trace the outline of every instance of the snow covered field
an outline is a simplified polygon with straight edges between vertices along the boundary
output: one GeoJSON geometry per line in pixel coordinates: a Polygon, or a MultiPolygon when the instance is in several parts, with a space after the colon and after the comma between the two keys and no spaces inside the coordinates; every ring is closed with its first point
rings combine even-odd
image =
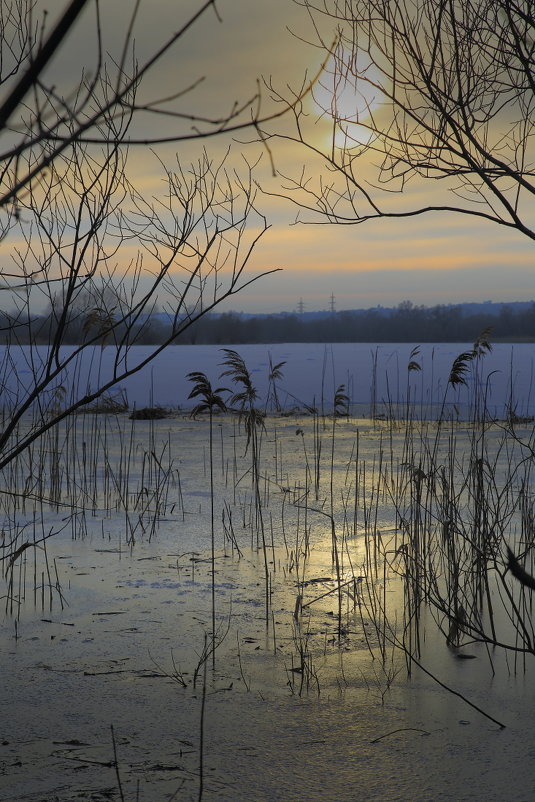
{"type": "MultiPolygon", "coordinates": [[[[416,346],[409,344],[335,344],[235,345],[252,375],[260,397],[259,407],[266,403],[269,387],[269,357],[274,365],[283,361],[282,377],[277,383],[280,402],[287,410],[307,404],[326,409],[331,408],[335,390],[341,383],[345,386],[355,414],[363,416],[406,408],[407,398],[427,417],[437,416],[446,397],[447,407],[460,417],[468,415],[478,392],[485,397],[489,415],[503,419],[510,410],[521,416],[535,415],[534,368],[535,348],[533,344],[495,345],[492,351],[473,363],[465,378],[468,386],[448,387],[448,379],[454,359],[474,346],[465,342],[416,346]],[[407,371],[410,360],[419,364],[420,370],[407,371]]],[[[185,377],[190,371],[204,371],[214,386],[228,386],[228,381],[219,380],[225,353],[217,346],[177,346],[168,348],[151,364],[119,385],[114,392],[125,395],[130,406],[159,405],[186,409],[193,404],[187,399],[192,386],[185,377]]],[[[71,364],[68,375],[61,375],[57,381],[66,388],[68,398],[74,390],[82,392],[110,376],[113,349],[109,347],[86,349],[84,358],[71,364]]],[[[19,392],[30,382],[35,365],[30,363],[27,348],[10,349],[17,370],[3,377],[4,394],[19,392]]],[[[150,352],[150,347],[131,348],[128,357],[128,366],[140,363],[150,352]]],[[[33,351],[43,356],[47,351],[43,348],[33,351]]]]}

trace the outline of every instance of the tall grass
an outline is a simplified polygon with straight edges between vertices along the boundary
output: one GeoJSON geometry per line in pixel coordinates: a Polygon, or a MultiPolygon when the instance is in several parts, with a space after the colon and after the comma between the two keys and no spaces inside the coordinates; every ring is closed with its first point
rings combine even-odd
{"type": "Polygon", "coordinates": [[[211,583],[212,637],[214,646],[212,650],[213,668],[215,667],[216,616],[215,583],[215,520],[214,497],[214,456],[213,433],[213,421],[214,411],[225,412],[227,408],[220,393],[227,392],[225,388],[212,389],[212,385],[203,372],[192,372],[187,377],[194,385],[188,398],[199,398],[200,400],[191,411],[191,416],[195,417],[204,412],[208,412],[209,418],[209,464],[210,486],[210,521],[211,543],[211,583]]]}

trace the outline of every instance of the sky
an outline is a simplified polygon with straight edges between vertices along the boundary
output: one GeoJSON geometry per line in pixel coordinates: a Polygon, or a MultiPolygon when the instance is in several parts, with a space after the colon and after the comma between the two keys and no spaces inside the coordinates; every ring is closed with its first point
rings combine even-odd
{"type": "MultiPolygon", "coordinates": [[[[296,176],[304,166],[312,181],[319,182],[328,177],[323,161],[281,138],[270,140],[269,150],[255,139],[254,132],[246,131],[234,137],[227,136],[158,148],[158,156],[171,166],[177,154],[182,164],[197,158],[203,147],[216,160],[230,147],[227,165],[243,170],[245,158],[251,164],[261,159],[254,173],[258,186],[256,202],[271,227],[258,243],[250,262],[250,276],[275,269],[280,272],[260,279],[221,307],[250,312],[295,311],[300,303],[306,311],[329,308],[333,297],[336,310],[396,305],[405,300],[427,305],[493,300],[499,302],[535,299],[535,245],[528,238],[494,224],[482,223],[464,215],[435,214],[394,221],[380,220],[358,225],[296,223],[297,208],[290,200],[265,193],[285,194],[285,181],[272,175],[270,157],[280,174],[296,176]]],[[[179,100],[183,112],[224,116],[235,102],[243,103],[257,91],[257,81],[270,83],[282,92],[299,89],[306,77],[315,74],[325,54],[312,44],[315,40],[313,26],[303,7],[292,0],[217,0],[218,18],[212,9],[202,15],[143,87],[144,97],[171,94],[190,86],[202,78],[202,82],[179,100]]],[[[142,59],[202,5],[194,0],[143,0],[134,31],[137,58],[142,59]]],[[[50,75],[60,82],[72,71],[91,63],[94,52],[94,10],[88,7],[80,18],[65,50],[50,67],[50,75]]],[[[130,152],[130,168],[140,189],[147,194],[160,192],[162,176],[156,157],[145,147],[133,147],[130,152]]],[[[102,29],[105,47],[117,55],[128,21],[126,10],[134,5],[125,1],[103,5],[102,29]]],[[[326,119],[313,124],[318,146],[325,147],[330,126],[326,119]]],[[[310,126],[319,111],[310,96],[303,104],[310,126]]],[[[45,4],[51,21],[64,2],[51,0],[45,4]]],[[[151,134],[156,124],[169,131],[174,123],[154,119],[145,125],[151,134]]],[[[269,131],[288,132],[288,119],[271,124],[269,131]]],[[[264,85],[262,109],[275,109],[264,85]]],[[[326,26],[323,32],[329,41],[334,32],[326,26]]],[[[437,190],[429,184],[429,196],[437,190]]]]}

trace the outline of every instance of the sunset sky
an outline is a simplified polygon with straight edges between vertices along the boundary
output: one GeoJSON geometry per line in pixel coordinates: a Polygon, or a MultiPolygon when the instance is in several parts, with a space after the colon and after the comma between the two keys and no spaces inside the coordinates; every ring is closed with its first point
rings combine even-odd
{"type": "MultiPolygon", "coordinates": [[[[226,308],[254,312],[293,311],[302,298],[305,310],[326,309],[333,293],[337,310],[397,304],[406,299],[426,305],[488,300],[506,301],[535,299],[535,245],[527,238],[499,226],[458,215],[429,215],[395,221],[380,220],[356,226],[293,225],[297,210],[291,203],[258,192],[257,203],[272,226],[260,242],[250,265],[253,272],[282,267],[283,271],[259,281],[228,303],[226,308]]],[[[315,40],[311,24],[304,9],[290,0],[219,0],[217,7],[222,22],[209,8],[144,87],[144,93],[171,94],[203,78],[203,83],[181,100],[182,111],[218,116],[228,112],[234,101],[242,102],[255,93],[258,80],[265,79],[285,93],[289,85],[297,91],[306,76],[316,72],[324,54],[301,39],[315,40]]],[[[281,192],[281,180],[272,177],[266,148],[255,142],[253,132],[245,132],[232,140],[229,136],[159,149],[160,156],[171,161],[178,149],[182,163],[195,158],[203,145],[215,159],[230,146],[229,162],[241,169],[243,155],[251,163],[262,157],[255,176],[263,190],[281,192]]],[[[201,3],[154,0],[142,3],[135,31],[137,56],[141,59],[182,24],[201,3]]],[[[91,60],[94,9],[88,6],[70,38],[69,52],[56,59],[50,70],[64,76],[70,60],[79,66],[91,60]]],[[[298,174],[303,164],[317,180],[326,170],[320,159],[311,161],[307,152],[282,140],[273,140],[269,143],[276,168],[286,174],[298,174]]],[[[145,148],[133,148],[129,159],[139,185],[147,192],[157,192],[161,176],[155,157],[145,148]]],[[[120,2],[103,7],[104,44],[115,53],[129,20],[126,11],[133,3],[120,2]]],[[[61,1],[37,4],[50,10],[50,19],[64,5],[61,1]]],[[[328,133],[328,121],[318,122],[318,145],[328,133]]],[[[317,108],[309,98],[304,104],[308,114],[316,113],[317,108]]],[[[265,111],[270,110],[269,93],[263,89],[265,111]]],[[[285,122],[271,124],[270,130],[285,130],[285,122]]],[[[335,32],[324,29],[327,38],[335,32]]],[[[437,189],[430,183],[429,193],[437,189]]]]}

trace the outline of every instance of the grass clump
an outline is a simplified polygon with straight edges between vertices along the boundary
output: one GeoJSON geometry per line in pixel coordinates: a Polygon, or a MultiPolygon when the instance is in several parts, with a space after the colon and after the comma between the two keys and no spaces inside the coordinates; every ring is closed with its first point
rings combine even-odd
{"type": "Polygon", "coordinates": [[[145,407],[133,410],[129,417],[131,420],[160,420],[169,417],[171,413],[168,409],[160,406],[155,406],[151,407],[145,407]]]}

